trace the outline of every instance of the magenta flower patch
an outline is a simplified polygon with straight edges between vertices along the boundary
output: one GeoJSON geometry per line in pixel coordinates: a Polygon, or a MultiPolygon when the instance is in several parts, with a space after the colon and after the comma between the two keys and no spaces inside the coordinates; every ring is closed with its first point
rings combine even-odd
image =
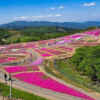
{"type": "Polygon", "coordinates": [[[100,35],[100,29],[97,29],[95,30],[84,32],[85,34],[98,36],[100,35]]]}
{"type": "Polygon", "coordinates": [[[27,67],[23,66],[25,67],[21,66],[8,66],[4,68],[6,72],[10,73],[14,73],[18,72],[27,71],[27,67]]]}
{"type": "Polygon", "coordinates": [[[62,54],[62,52],[55,50],[46,48],[42,48],[41,50],[52,53],[53,54],[57,55],[62,54]]]}
{"type": "Polygon", "coordinates": [[[37,66],[27,66],[29,67],[23,66],[7,66],[3,69],[7,72],[10,73],[22,72],[26,71],[24,72],[29,71],[39,71],[39,67],[37,66]]]}
{"type": "Polygon", "coordinates": [[[42,57],[44,57],[53,56],[51,54],[47,53],[40,49],[35,49],[35,51],[39,53],[42,57]]]}
{"type": "Polygon", "coordinates": [[[63,84],[58,82],[57,81],[50,78],[48,78],[44,79],[43,77],[45,74],[41,72],[31,72],[29,73],[25,73],[17,74],[12,77],[14,77],[29,84],[36,85],[37,86],[41,86],[39,87],[49,89],[54,91],[63,93],[69,95],[81,98],[85,100],[96,100],[90,97],[85,94],[78,91],[63,84]]]}

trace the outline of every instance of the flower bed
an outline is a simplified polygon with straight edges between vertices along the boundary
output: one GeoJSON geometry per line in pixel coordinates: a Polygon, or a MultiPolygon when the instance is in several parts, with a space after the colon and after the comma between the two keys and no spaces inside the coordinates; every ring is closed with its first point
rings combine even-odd
{"type": "Polygon", "coordinates": [[[0,63],[5,63],[16,60],[16,57],[10,57],[6,58],[0,58],[0,63]]]}
{"type": "Polygon", "coordinates": [[[37,47],[36,44],[32,43],[28,43],[24,45],[24,48],[36,48],[37,47]]]}
{"type": "Polygon", "coordinates": [[[52,79],[48,77],[44,78],[45,76],[45,74],[41,72],[31,72],[29,73],[25,73],[17,74],[12,77],[14,77],[29,84],[36,85],[37,86],[41,86],[39,87],[44,88],[52,90],[58,92],[65,93],[65,94],[77,97],[81,98],[85,100],[94,100],[94,99],[90,97],[85,94],[78,91],[74,89],[64,85],[60,83],[55,80],[52,79]]]}
{"type": "Polygon", "coordinates": [[[45,53],[41,50],[39,49],[34,49],[35,51],[42,55],[43,54],[45,53]]]}
{"type": "Polygon", "coordinates": [[[35,60],[35,61],[30,64],[31,66],[35,65],[39,65],[42,64],[43,60],[43,58],[39,57],[39,58],[35,60]]]}
{"type": "Polygon", "coordinates": [[[83,34],[74,34],[76,35],[72,35],[71,38],[73,39],[82,38],[83,36],[83,34]]]}
{"type": "Polygon", "coordinates": [[[0,59],[0,64],[3,63],[7,63],[9,61],[6,59],[0,59]]]}
{"type": "Polygon", "coordinates": [[[88,42],[83,44],[86,46],[94,46],[99,45],[99,43],[93,42],[88,42]]]}
{"type": "Polygon", "coordinates": [[[13,45],[9,45],[6,49],[18,49],[16,48],[20,49],[18,48],[23,48],[23,45],[21,44],[11,44],[13,45]]]}
{"type": "Polygon", "coordinates": [[[34,65],[32,66],[27,67],[27,70],[30,71],[39,71],[39,69],[40,71],[39,66],[34,65]]]}
{"type": "Polygon", "coordinates": [[[42,40],[38,41],[38,44],[41,44],[39,45],[43,44],[47,44],[49,40],[42,40]]]}
{"type": "Polygon", "coordinates": [[[7,57],[8,61],[16,60],[16,57],[8,57],[8,59],[7,57]]]}
{"type": "Polygon", "coordinates": [[[59,48],[64,50],[71,51],[74,49],[72,48],[67,47],[63,46],[60,46],[59,48]]]}
{"type": "Polygon", "coordinates": [[[7,72],[10,73],[22,72],[25,71],[39,71],[39,67],[37,66],[28,66],[30,67],[22,66],[7,66],[3,69],[7,72]]]}
{"type": "Polygon", "coordinates": [[[97,29],[95,30],[84,32],[86,34],[98,36],[100,35],[100,29],[97,29]]]}
{"type": "Polygon", "coordinates": [[[53,56],[51,54],[45,53],[43,54],[41,54],[41,56],[46,57],[53,56]]]}
{"type": "Polygon", "coordinates": [[[63,52],[51,49],[45,48],[40,49],[42,50],[56,55],[62,54],[63,52]]]}
{"type": "Polygon", "coordinates": [[[52,56],[52,55],[48,53],[44,53],[43,50],[37,49],[34,50],[39,53],[41,56],[46,57],[52,56]]]}
{"type": "Polygon", "coordinates": [[[24,67],[20,66],[7,66],[3,69],[7,72],[10,73],[14,73],[18,72],[27,71],[27,67],[25,65],[24,67]]]}

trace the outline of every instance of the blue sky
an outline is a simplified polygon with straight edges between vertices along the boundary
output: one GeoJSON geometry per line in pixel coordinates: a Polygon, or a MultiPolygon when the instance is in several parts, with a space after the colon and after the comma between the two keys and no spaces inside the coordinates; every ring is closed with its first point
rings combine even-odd
{"type": "Polygon", "coordinates": [[[96,21],[100,21],[100,0],[0,0],[0,24],[6,23],[14,21],[22,20],[31,21],[50,21],[69,22],[75,21],[76,22],[88,21],[92,20],[96,21]]]}

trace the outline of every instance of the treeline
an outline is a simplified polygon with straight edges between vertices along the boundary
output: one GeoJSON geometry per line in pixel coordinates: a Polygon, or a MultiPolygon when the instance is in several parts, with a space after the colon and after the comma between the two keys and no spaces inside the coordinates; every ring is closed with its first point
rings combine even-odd
{"type": "Polygon", "coordinates": [[[11,34],[8,30],[4,29],[0,29],[0,44],[5,44],[6,39],[10,37],[11,35],[11,34]]]}
{"type": "Polygon", "coordinates": [[[26,28],[18,30],[3,29],[0,29],[0,44],[5,44],[16,43],[25,42],[36,41],[41,40],[45,40],[53,38],[55,38],[67,35],[74,34],[74,33],[82,31],[83,30],[76,29],[72,29],[60,27],[29,27],[31,28],[26,28]]]}
{"type": "Polygon", "coordinates": [[[95,46],[93,47],[84,47],[77,49],[75,54],[74,55],[70,60],[70,62],[71,62],[74,67],[75,65],[75,69],[81,74],[89,77],[92,81],[96,82],[100,82],[100,46],[95,46]]]}

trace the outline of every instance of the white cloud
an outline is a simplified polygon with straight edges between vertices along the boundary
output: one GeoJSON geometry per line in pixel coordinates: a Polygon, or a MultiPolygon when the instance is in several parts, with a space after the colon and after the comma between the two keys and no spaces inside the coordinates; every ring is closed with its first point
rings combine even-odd
{"type": "Polygon", "coordinates": [[[29,17],[25,16],[18,16],[20,17],[15,17],[14,20],[25,20],[29,17]]]}
{"type": "Polygon", "coordinates": [[[54,10],[57,9],[53,7],[49,9],[54,10]]]}
{"type": "Polygon", "coordinates": [[[52,10],[60,9],[64,9],[64,6],[62,5],[57,7],[53,7],[49,8],[52,10]]]}
{"type": "Polygon", "coordinates": [[[54,15],[51,14],[47,15],[47,17],[54,17],[52,16],[54,15]]]}
{"type": "Polygon", "coordinates": [[[63,15],[60,14],[56,14],[55,17],[59,17],[63,15]]]}
{"type": "Polygon", "coordinates": [[[54,18],[62,16],[61,14],[47,14],[49,15],[44,15],[32,16],[23,16],[15,17],[14,20],[27,20],[25,21],[36,20],[46,19],[50,18],[48,19],[53,18],[54,18]]]}
{"type": "Polygon", "coordinates": [[[59,9],[64,9],[64,6],[59,6],[59,9]]]}
{"type": "Polygon", "coordinates": [[[83,6],[87,7],[91,7],[96,6],[96,3],[95,2],[92,2],[88,3],[84,3],[83,6]]]}
{"type": "Polygon", "coordinates": [[[40,15],[38,16],[30,16],[30,18],[44,18],[44,16],[40,15]]]}

